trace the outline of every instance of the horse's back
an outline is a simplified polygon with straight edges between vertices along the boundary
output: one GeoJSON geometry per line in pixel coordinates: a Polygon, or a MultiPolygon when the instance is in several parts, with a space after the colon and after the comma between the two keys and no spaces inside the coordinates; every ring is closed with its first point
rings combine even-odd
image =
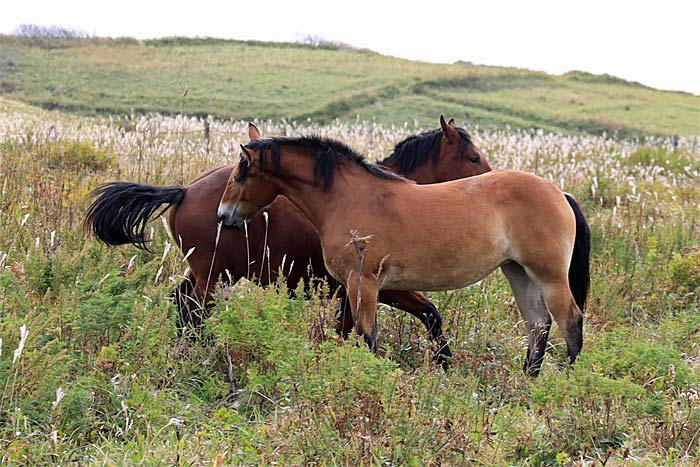
{"type": "MultiPolygon", "coordinates": [[[[185,186],[186,193],[180,204],[171,208],[168,217],[170,228],[175,241],[186,252],[192,245],[186,247],[181,242],[181,237],[191,238],[196,229],[204,229],[200,233],[207,236],[211,233],[211,226],[215,227],[217,221],[214,214],[213,222],[210,214],[211,208],[215,211],[233,167],[234,166],[223,166],[208,171],[199,176],[185,186]]],[[[192,239],[185,243],[190,244],[197,241],[192,239]]]]}
{"type": "Polygon", "coordinates": [[[551,182],[528,172],[513,170],[493,171],[472,177],[433,185],[423,185],[417,186],[416,196],[428,200],[441,200],[445,209],[458,215],[473,219],[477,216],[491,217],[493,221],[512,222],[513,218],[536,217],[547,211],[565,212],[567,218],[570,209],[563,192],[551,182]]]}
{"type": "Polygon", "coordinates": [[[226,166],[222,166],[216,167],[205,172],[201,174],[191,181],[186,187],[190,187],[190,186],[194,185],[204,179],[208,179],[212,174],[221,172],[222,173],[228,171],[228,175],[233,169],[234,165],[228,165],[226,166]]]}
{"type": "Polygon", "coordinates": [[[388,287],[400,289],[419,289],[441,290],[461,287],[480,279],[505,262],[514,261],[528,264],[535,257],[547,257],[546,249],[554,246],[567,251],[571,246],[575,237],[575,218],[561,190],[549,182],[529,173],[517,171],[496,171],[461,180],[432,185],[397,184],[393,186],[395,196],[386,197],[388,206],[382,206],[382,214],[366,221],[360,231],[360,235],[374,235],[369,251],[374,250],[379,259],[389,254],[385,267],[388,287]],[[434,281],[426,281],[426,268],[437,267],[434,281]],[[395,283],[392,276],[398,275],[402,278],[395,283]]]}

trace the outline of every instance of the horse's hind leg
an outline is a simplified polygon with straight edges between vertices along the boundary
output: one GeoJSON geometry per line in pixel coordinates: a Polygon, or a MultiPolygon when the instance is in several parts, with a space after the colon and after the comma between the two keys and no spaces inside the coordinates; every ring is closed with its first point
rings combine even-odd
{"type": "Polygon", "coordinates": [[[173,292],[173,297],[177,306],[178,312],[176,324],[179,331],[192,337],[192,330],[198,329],[201,325],[201,318],[200,305],[195,293],[196,278],[193,274],[189,274],[185,279],[183,279],[173,292]]]}
{"type": "Polygon", "coordinates": [[[430,338],[437,348],[434,358],[437,363],[442,365],[445,370],[447,370],[450,357],[452,356],[449,346],[443,334],[442,325],[442,319],[436,307],[423,295],[417,292],[399,291],[380,291],[378,298],[379,302],[393,306],[407,312],[416,317],[421,321],[428,331],[430,338]]]}
{"type": "Polygon", "coordinates": [[[175,290],[173,294],[178,308],[177,326],[181,333],[193,339],[200,337],[202,326],[208,314],[208,310],[214,289],[215,284],[212,280],[208,285],[206,281],[191,272],[180,284],[175,290]]]}
{"type": "Polygon", "coordinates": [[[535,377],[539,374],[542,364],[551,324],[551,318],[544,301],[540,287],[530,278],[522,266],[516,263],[512,262],[502,265],[501,268],[509,282],[522,317],[525,322],[528,335],[528,348],[523,368],[526,375],[535,377]]]}
{"type": "Polygon", "coordinates": [[[583,342],[583,315],[576,304],[568,286],[567,276],[565,275],[559,280],[541,284],[542,292],[548,308],[555,320],[566,342],[570,363],[573,363],[581,350],[583,342]]]}

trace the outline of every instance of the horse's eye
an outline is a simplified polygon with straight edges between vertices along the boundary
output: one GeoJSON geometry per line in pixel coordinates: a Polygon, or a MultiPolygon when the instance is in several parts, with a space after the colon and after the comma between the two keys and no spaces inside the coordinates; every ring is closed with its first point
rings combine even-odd
{"type": "Polygon", "coordinates": [[[238,184],[242,184],[248,176],[249,172],[249,165],[247,160],[242,159],[239,164],[238,171],[234,179],[238,184]]]}

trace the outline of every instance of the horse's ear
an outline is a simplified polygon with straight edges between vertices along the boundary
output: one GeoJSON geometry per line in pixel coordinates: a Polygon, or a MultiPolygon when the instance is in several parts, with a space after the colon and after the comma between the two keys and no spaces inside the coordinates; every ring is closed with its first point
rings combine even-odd
{"type": "Polygon", "coordinates": [[[261,133],[253,122],[249,122],[248,127],[248,133],[250,141],[261,139],[261,133]]]}
{"type": "Polygon", "coordinates": [[[451,127],[456,128],[456,124],[454,118],[452,118],[448,121],[448,125],[453,126],[451,127]]]}
{"type": "MultiPolygon", "coordinates": [[[[459,134],[456,130],[455,127],[445,122],[444,116],[440,115],[440,122],[442,130],[443,136],[449,141],[455,143],[459,142],[460,138],[459,134]]],[[[453,120],[450,121],[453,123],[453,120]]]]}

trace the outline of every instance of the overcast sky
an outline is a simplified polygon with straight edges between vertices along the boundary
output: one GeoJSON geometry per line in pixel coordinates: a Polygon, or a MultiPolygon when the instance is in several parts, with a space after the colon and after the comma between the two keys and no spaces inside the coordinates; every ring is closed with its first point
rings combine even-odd
{"type": "Polygon", "coordinates": [[[0,10],[0,33],[12,33],[19,24],[57,25],[82,30],[100,36],[148,38],[170,36],[197,36],[284,41],[295,40],[311,35],[374,50],[383,54],[418,60],[450,63],[460,60],[489,65],[515,66],[559,74],[571,70],[607,73],[657,88],[700,93],[700,0],[631,1],[627,0],[550,1],[546,0],[414,1],[353,0],[343,1],[292,0],[224,1],[203,0],[184,2],[157,0],[6,0],[0,10]]]}

